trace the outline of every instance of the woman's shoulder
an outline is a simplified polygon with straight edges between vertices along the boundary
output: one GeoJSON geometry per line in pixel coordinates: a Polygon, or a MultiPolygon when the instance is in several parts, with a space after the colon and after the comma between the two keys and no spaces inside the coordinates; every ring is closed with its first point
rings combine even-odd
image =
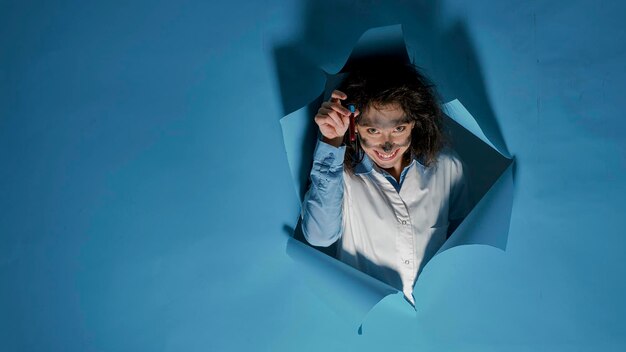
{"type": "Polygon", "coordinates": [[[437,157],[437,163],[438,167],[442,167],[448,169],[463,170],[463,164],[462,160],[457,152],[450,146],[446,146],[442,148],[437,157]]]}

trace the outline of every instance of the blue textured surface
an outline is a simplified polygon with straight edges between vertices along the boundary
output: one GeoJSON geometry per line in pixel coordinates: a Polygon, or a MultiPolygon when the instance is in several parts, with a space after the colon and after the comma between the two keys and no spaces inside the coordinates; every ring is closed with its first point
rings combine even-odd
{"type": "Polygon", "coordinates": [[[198,1],[160,2],[1,2],[0,13],[0,351],[222,351],[417,350],[440,351],[556,351],[587,350],[620,351],[626,347],[626,240],[622,226],[625,160],[626,27],[623,23],[626,3],[599,1],[446,1],[428,5],[400,2],[272,1],[217,4],[198,1]],[[295,225],[298,203],[284,149],[279,118],[314,99],[324,87],[316,68],[341,65],[360,35],[370,27],[402,23],[411,54],[439,86],[444,101],[458,98],[477,119],[502,135],[509,153],[516,156],[515,197],[506,252],[483,246],[456,247],[437,256],[418,283],[422,310],[407,316],[402,298],[390,295],[371,312],[359,336],[299,280],[299,272],[285,251],[289,229],[295,225]],[[277,63],[290,58],[301,81],[287,98],[279,91],[279,81],[294,82],[277,63]]]}

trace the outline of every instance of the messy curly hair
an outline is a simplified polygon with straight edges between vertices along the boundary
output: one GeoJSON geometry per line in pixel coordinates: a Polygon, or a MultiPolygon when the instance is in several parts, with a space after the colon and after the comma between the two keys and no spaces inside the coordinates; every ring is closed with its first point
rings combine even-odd
{"type": "MultiPolygon", "coordinates": [[[[443,130],[441,105],[433,86],[424,75],[423,76],[414,64],[395,64],[393,65],[376,65],[376,67],[363,67],[350,72],[338,88],[348,96],[344,105],[353,104],[362,112],[354,121],[359,124],[361,115],[370,108],[393,104],[398,104],[415,125],[411,133],[411,151],[424,165],[429,166],[434,163],[440,150],[445,146],[446,140],[443,130]]],[[[364,152],[360,145],[358,136],[356,145],[350,142],[347,133],[343,140],[346,147],[344,163],[348,170],[353,170],[356,165],[362,161],[364,152]]],[[[403,157],[411,157],[409,152],[403,157]]]]}

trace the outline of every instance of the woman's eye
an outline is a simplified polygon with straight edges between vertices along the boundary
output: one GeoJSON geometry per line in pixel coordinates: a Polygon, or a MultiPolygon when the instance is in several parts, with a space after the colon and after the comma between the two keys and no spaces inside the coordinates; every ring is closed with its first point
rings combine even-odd
{"type": "Polygon", "coordinates": [[[376,129],[372,128],[368,128],[367,131],[370,134],[376,134],[378,131],[376,129]]]}
{"type": "Polygon", "coordinates": [[[395,128],[395,131],[398,132],[402,132],[407,128],[404,126],[399,126],[395,128]]]}

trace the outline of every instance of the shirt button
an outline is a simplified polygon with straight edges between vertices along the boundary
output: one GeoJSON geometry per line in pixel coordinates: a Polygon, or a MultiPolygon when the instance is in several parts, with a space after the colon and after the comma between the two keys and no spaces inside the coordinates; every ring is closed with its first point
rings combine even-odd
{"type": "Polygon", "coordinates": [[[330,155],[328,156],[333,157],[334,155],[334,153],[332,152],[328,154],[330,155]]]}
{"type": "Polygon", "coordinates": [[[402,220],[401,222],[404,226],[405,224],[406,226],[407,222],[406,220],[402,220]]]}
{"type": "Polygon", "coordinates": [[[409,260],[405,260],[405,262],[404,263],[408,265],[410,262],[409,260]]]}

